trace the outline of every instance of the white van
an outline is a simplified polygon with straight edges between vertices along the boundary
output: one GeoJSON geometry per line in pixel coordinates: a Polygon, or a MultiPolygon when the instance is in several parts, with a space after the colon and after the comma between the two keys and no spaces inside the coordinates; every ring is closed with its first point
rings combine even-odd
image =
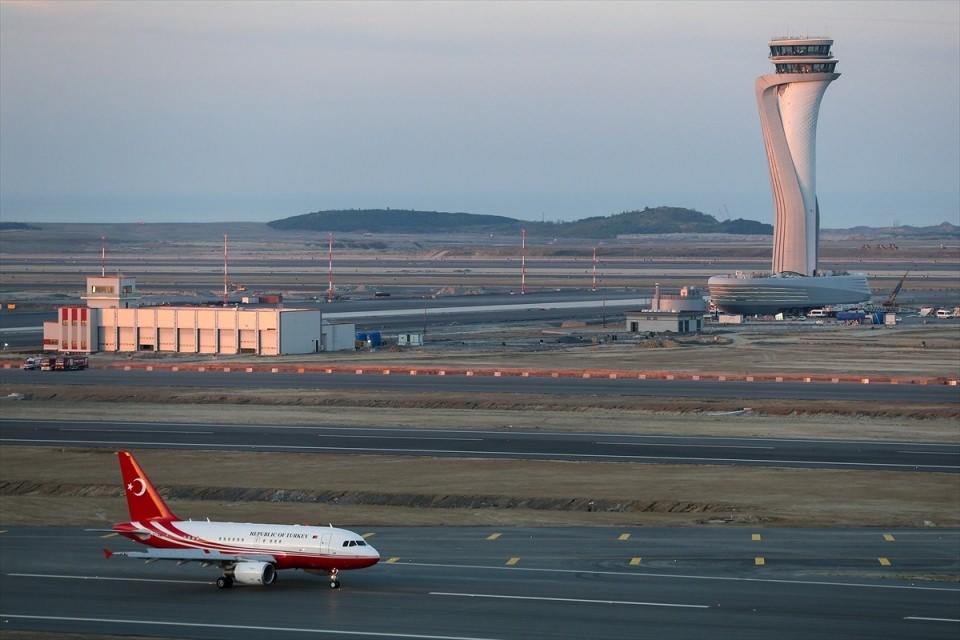
{"type": "Polygon", "coordinates": [[[807,317],[814,318],[822,318],[827,317],[827,312],[823,309],[813,309],[808,312],[807,317]]]}
{"type": "Polygon", "coordinates": [[[953,314],[949,310],[945,309],[938,309],[935,314],[935,317],[939,319],[945,319],[953,317],[953,314]]]}

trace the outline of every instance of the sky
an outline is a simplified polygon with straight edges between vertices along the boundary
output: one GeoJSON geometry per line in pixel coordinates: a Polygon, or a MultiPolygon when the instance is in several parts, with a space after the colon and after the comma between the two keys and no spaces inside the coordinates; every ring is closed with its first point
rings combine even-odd
{"type": "Polygon", "coordinates": [[[817,187],[823,228],[960,223],[960,1],[536,2],[285,2],[0,0],[0,220],[27,222],[168,222],[267,221],[319,210],[385,208],[496,214],[527,220],[564,221],[659,206],[689,207],[714,216],[772,222],[772,197],[754,90],[755,78],[773,72],[767,42],[773,36],[829,36],[841,77],[829,86],[821,104],[817,140],[817,187]]]}

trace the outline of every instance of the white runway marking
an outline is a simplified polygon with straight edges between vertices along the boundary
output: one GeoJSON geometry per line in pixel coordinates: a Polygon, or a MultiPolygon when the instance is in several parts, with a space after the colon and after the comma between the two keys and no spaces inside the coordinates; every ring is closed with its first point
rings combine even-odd
{"type": "Polygon", "coordinates": [[[66,432],[94,432],[117,433],[142,433],[147,432],[151,434],[169,434],[212,435],[216,432],[210,431],[180,430],[156,430],[148,427],[144,429],[105,429],[83,428],[61,428],[57,431],[66,432]]]}
{"type": "Polygon", "coordinates": [[[929,617],[913,616],[908,616],[903,619],[907,620],[922,621],[935,622],[939,622],[960,623],[960,619],[940,618],[929,617]]]}
{"type": "Polygon", "coordinates": [[[153,583],[194,584],[213,584],[212,581],[182,580],[160,579],[134,578],[118,577],[51,574],[23,573],[9,573],[5,575],[12,577],[40,578],[73,580],[89,580],[112,581],[142,582],[153,583]]]}
{"type": "Polygon", "coordinates": [[[772,446],[744,445],[736,445],[684,444],[659,443],[637,442],[624,442],[596,441],[595,444],[600,445],[623,446],[652,447],[665,447],[710,448],[721,448],[728,449],[732,448],[741,449],[763,449],[772,450],[776,448],[772,446]]]}
{"type": "Polygon", "coordinates": [[[414,436],[373,435],[333,434],[318,434],[317,438],[333,438],[356,439],[381,439],[388,438],[392,440],[425,440],[448,441],[482,441],[486,439],[482,438],[428,436],[424,437],[414,436]]]}
{"type": "Polygon", "coordinates": [[[432,567],[445,569],[513,571],[545,573],[605,575],[626,577],[716,581],[744,582],[857,588],[932,591],[960,593],[960,589],[947,587],[931,587],[912,585],[881,584],[782,579],[680,574],[669,574],[639,571],[623,571],[538,568],[496,565],[492,566],[411,562],[389,563],[389,567],[417,566],[422,567],[432,567]]]}
{"type": "Polygon", "coordinates": [[[415,640],[496,640],[498,639],[466,636],[427,635],[423,634],[391,632],[355,631],[348,630],[284,627],[273,625],[266,626],[227,624],[222,622],[210,623],[197,623],[154,620],[56,616],[22,615],[18,614],[0,613],[0,618],[9,619],[73,622],[102,623],[141,626],[145,625],[156,626],[213,629],[225,629],[241,631],[256,631],[265,632],[265,638],[276,632],[309,634],[385,638],[407,638],[415,640]]]}
{"type": "Polygon", "coordinates": [[[929,455],[949,455],[960,456],[960,452],[951,452],[945,451],[939,452],[921,451],[903,450],[899,450],[895,453],[904,454],[929,455]]]}
{"type": "Polygon", "coordinates": [[[582,599],[551,597],[521,596],[512,595],[436,592],[430,592],[428,595],[455,597],[501,599],[537,601],[572,603],[644,606],[661,607],[692,608],[707,609],[708,605],[630,601],[582,599]]]}

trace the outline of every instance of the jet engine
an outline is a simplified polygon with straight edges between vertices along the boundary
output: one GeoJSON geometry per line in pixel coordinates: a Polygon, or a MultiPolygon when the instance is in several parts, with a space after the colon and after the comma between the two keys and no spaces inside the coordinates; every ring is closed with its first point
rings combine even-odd
{"type": "Polygon", "coordinates": [[[276,578],[276,569],[272,564],[265,562],[239,562],[235,567],[233,571],[233,576],[236,581],[242,584],[255,585],[268,585],[274,582],[276,578]]]}

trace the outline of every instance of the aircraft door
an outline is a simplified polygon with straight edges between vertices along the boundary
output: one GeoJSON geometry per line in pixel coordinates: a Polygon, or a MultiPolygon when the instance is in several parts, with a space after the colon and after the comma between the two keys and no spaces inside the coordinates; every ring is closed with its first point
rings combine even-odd
{"type": "Polygon", "coordinates": [[[331,539],[331,532],[326,532],[321,535],[320,542],[320,552],[323,554],[330,554],[330,548],[329,544],[331,539]]]}

